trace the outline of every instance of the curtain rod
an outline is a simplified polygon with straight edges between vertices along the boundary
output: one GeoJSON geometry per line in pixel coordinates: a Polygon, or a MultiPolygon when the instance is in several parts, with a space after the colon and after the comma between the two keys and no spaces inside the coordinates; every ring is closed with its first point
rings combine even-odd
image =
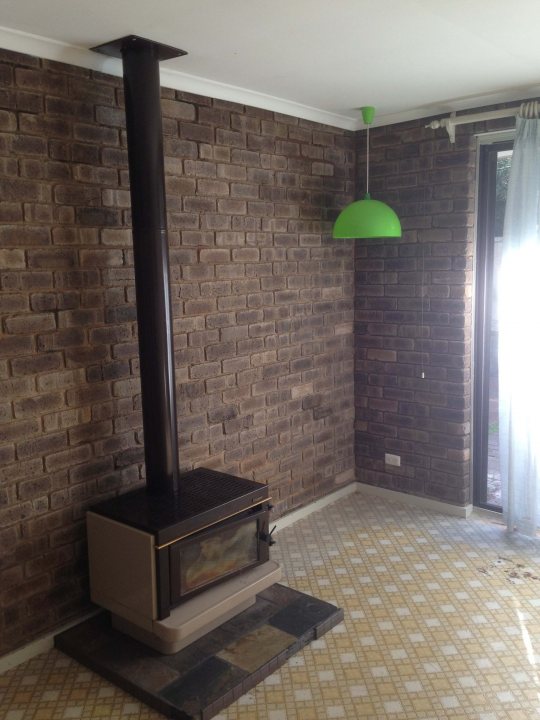
{"type": "Polygon", "coordinates": [[[455,142],[455,128],[457,125],[473,123],[508,117],[514,117],[519,115],[525,118],[538,118],[539,114],[540,102],[535,101],[525,102],[517,106],[496,110],[457,116],[455,112],[451,113],[448,117],[432,121],[424,127],[434,129],[444,128],[447,130],[451,144],[455,142]]]}

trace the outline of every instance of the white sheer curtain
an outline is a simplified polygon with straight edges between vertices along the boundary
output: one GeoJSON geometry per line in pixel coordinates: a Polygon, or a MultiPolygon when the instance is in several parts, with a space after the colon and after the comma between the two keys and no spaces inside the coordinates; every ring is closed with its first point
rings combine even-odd
{"type": "Polygon", "coordinates": [[[534,535],[540,522],[540,226],[540,120],[518,118],[515,141],[508,187],[499,291],[499,429],[503,511],[508,528],[530,536],[534,535]]]}

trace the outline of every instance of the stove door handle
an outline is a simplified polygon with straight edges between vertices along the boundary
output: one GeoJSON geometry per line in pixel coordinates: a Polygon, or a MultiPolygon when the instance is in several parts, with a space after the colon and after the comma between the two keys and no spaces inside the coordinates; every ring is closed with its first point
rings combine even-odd
{"type": "Polygon", "coordinates": [[[275,545],[276,541],[272,538],[272,534],[273,534],[277,527],[277,525],[274,525],[274,527],[268,533],[262,532],[259,534],[259,538],[264,542],[267,542],[269,546],[275,545]]]}

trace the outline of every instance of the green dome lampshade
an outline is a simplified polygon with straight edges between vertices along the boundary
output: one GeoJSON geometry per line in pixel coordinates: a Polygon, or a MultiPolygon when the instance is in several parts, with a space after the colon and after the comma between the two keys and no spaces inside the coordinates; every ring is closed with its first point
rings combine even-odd
{"type": "Polygon", "coordinates": [[[364,199],[352,202],[341,212],[335,222],[333,229],[333,239],[349,239],[382,238],[401,237],[402,233],[400,221],[394,210],[383,202],[371,199],[369,192],[369,126],[373,121],[375,111],[374,107],[362,107],[362,116],[367,128],[366,194],[364,199]]]}
{"type": "Polygon", "coordinates": [[[399,219],[394,210],[381,201],[373,200],[367,194],[365,199],[352,202],[341,212],[335,222],[333,229],[333,239],[350,239],[401,237],[402,233],[399,219]]]}

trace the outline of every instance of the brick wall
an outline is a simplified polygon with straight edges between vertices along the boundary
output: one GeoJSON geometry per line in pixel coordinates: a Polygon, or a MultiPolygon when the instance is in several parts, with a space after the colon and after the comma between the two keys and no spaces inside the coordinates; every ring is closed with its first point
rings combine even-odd
{"type": "MultiPolygon", "coordinates": [[[[121,82],[117,78],[2,51],[0,66],[0,652],[9,650],[81,612],[88,604],[84,515],[87,507],[109,495],[140,485],[144,476],[128,178],[121,82]]],[[[353,480],[353,243],[329,240],[330,220],[353,196],[355,154],[352,133],[256,109],[163,90],[163,104],[179,422],[181,470],[202,464],[268,483],[279,515],[353,480]]]]}
{"type": "MultiPolygon", "coordinates": [[[[449,143],[446,131],[425,129],[426,119],[371,131],[371,186],[373,198],[387,201],[402,219],[403,235],[401,239],[359,241],[356,246],[355,309],[355,445],[358,481],[462,505],[470,502],[472,305],[474,234],[477,154],[474,133],[513,127],[513,121],[505,119],[484,124],[458,126],[455,145],[449,143]],[[384,453],[401,455],[401,468],[384,464],[384,453]]],[[[365,186],[365,133],[357,134],[359,189],[365,186]]]]}

